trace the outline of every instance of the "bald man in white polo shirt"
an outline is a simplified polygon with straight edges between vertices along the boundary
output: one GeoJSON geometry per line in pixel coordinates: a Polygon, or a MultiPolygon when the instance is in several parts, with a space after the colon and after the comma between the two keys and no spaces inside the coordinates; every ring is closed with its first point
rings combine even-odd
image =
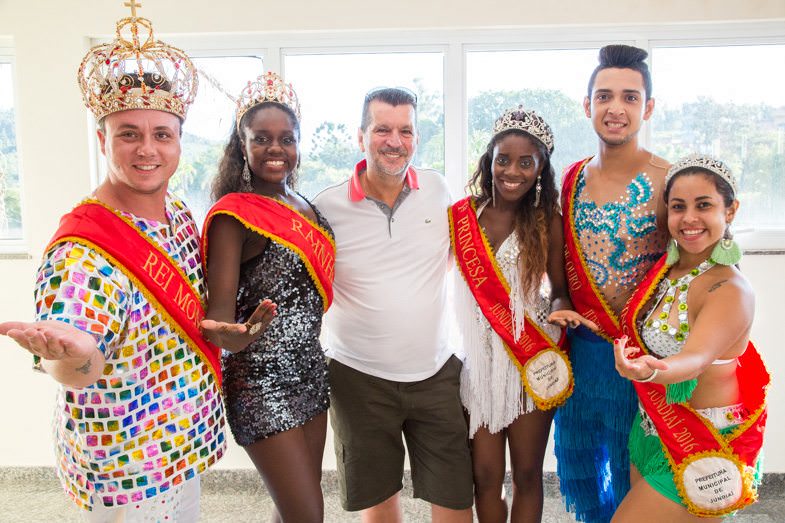
{"type": "Polygon", "coordinates": [[[322,191],[313,201],[335,231],[336,247],[334,301],[324,320],[326,353],[330,357],[331,403],[330,411],[344,510],[361,511],[363,521],[401,521],[400,496],[404,463],[403,435],[409,452],[414,495],[432,504],[432,521],[471,522],[472,476],[467,431],[459,396],[460,361],[454,356],[447,339],[445,278],[450,266],[447,209],[451,201],[444,178],[434,170],[413,168],[410,164],[418,143],[415,94],[403,88],[383,88],[370,91],[365,98],[358,140],[366,159],[358,163],[350,180],[322,191]]]}

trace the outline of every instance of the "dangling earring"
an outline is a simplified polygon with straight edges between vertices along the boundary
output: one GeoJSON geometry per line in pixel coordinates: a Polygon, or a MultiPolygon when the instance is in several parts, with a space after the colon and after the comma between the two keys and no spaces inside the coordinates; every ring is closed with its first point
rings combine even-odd
{"type": "Polygon", "coordinates": [[[679,260],[680,256],[676,240],[672,238],[668,243],[666,261],[666,265],[674,265],[679,260]]]}
{"type": "Polygon", "coordinates": [[[293,169],[287,176],[287,184],[292,190],[296,190],[299,174],[299,166],[293,169]]]}
{"type": "Polygon", "coordinates": [[[718,264],[728,266],[737,264],[742,259],[742,252],[739,246],[733,239],[728,226],[723,237],[716,245],[712,252],[710,258],[718,264]]]}
{"type": "Polygon", "coordinates": [[[495,184],[495,180],[492,176],[491,181],[492,179],[492,205],[495,209],[496,193],[495,184]]]}
{"type": "Polygon", "coordinates": [[[244,188],[247,192],[253,192],[253,186],[251,180],[251,175],[246,158],[244,158],[244,163],[242,172],[241,177],[243,182],[244,188]]]}
{"type": "Polygon", "coordinates": [[[541,190],[542,190],[541,183],[541,175],[538,175],[536,182],[535,193],[535,199],[534,206],[537,207],[539,206],[541,190]]]}

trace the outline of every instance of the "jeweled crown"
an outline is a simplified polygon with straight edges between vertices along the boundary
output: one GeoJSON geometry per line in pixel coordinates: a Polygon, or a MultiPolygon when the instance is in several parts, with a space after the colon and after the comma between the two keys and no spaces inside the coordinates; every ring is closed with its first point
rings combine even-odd
{"type": "Polygon", "coordinates": [[[236,121],[239,129],[241,119],[246,112],[255,106],[267,102],[274,102],[285,106],[292,110],[298,120],[300,119],[300,108],[298,98],[291,84],[287,84],[276,72],[268,72],[256,78],[254,81],[248,81],[247,85],[242,91],[237,98],[236,121]]]}
{"type": "Polygon", "coordinates": [[[697,168],[707,170],[715,174],[726,181],[732,188],[735,197],[738,193],[738,187],[736,179],[727,165],[720,160],[707,155],[693,154],[680,159],[671,166],[666,175],[665,182],[666,186],[675,175],[683,171],[697,168]]]}
{"type": "Polygon", "coordinates": [[[132,8],[132,16],[117,21],[115,38],[112,42],[95,46],[85,55],[79,68],[78,80],[85,103],[98,121],[110,113],[132,109],[151,109],[169,112],[185,120],[187,112],[197,93],[198,81],[196,67],[182,50],[155,39],[151,21],[136,16],[136,8],[142,6],[132,0],[123,4],[132,8]],[[130,39],[122,35],[124,31],[130,31],[130,39]]]}
{"type": "Polygon", "coordinates": [[[552,153],[554,149],[554,137],[551,129],[545,120],[534,111],[528,111],[523,108],[523,105],[518,105],[518,107],[509,109],[502,114],[494,123],[493,132],[494,136],[500,133],[511,129],[515,129],[523,131],[533,136],[545,145],[549,153],[552,153]]]}

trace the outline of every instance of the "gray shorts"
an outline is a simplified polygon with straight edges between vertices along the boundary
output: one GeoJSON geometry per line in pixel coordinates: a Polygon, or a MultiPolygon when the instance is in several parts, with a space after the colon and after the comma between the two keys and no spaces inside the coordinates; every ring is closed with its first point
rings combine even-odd
{"type": "Polygon", "coordinates": [[[329,364],[331,391],[330,412],[343,507],[347,511],[361,510],[379,504],[402,489],[405,450],[401,434],[405,437],[410,459],[414,496],[443,507],[459,510],[471,507],[473,500],[472,466],[468,442],[467,426],[459,396],[460,360],[452,356],[434,376],[418,382],[396,382],[368,375],[333,360],[329,364]]]}

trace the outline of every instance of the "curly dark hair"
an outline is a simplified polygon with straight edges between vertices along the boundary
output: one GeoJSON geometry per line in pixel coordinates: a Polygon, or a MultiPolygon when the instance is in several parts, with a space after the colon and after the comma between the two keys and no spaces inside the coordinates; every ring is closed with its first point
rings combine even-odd
{"type": "MultiPolygon", "coordinates": [[[[300,124],[294,112],[287,106],[274,102],[264,102],[249,109],[242,117],[239,126],[234,124],[229,140],[224,149],[224,153],[219,164],[218,173],[212,182],[211,193],[212,200],[216,201],[226,194],[245,191],[241,175],[245,161],[243,155],[241,145],[246,137],[246,129],[256,113],[265,108],[273,107],[283,110],[289,117],[293,127],[295,136],[298,142],[300,138],[300,124]]],[[[294,172],[287,178],[287,183],[292,189],[296,188],[297,180],[294,172]]],[[[298,167],[301,158],[298,157],[298,167]]]]}
{"type": "Polygon", "coordinates": [[[519,257],[521,270],[520,279],[524,295],[529,295],[539,289],[542,276],[547,270],[549,238],[549,226],[553,219],[559,212],[559,194],[556,187],[555,174],[547,147],[535,137],[519,129],[509,129],[492,137],[485,151],[480,158],[468,186],[472,193],[476,195],[478,204],[492,199],[493,190],[492,175],[493,152],[497,144],[508,135],[514,134],[526,137],[536,146],[542,159],[540,203],[536,208],[534,204],[536,193],[533,186],[519,201],[516,208],[515,231],[518,237],[520,250],[519,257]]]}

